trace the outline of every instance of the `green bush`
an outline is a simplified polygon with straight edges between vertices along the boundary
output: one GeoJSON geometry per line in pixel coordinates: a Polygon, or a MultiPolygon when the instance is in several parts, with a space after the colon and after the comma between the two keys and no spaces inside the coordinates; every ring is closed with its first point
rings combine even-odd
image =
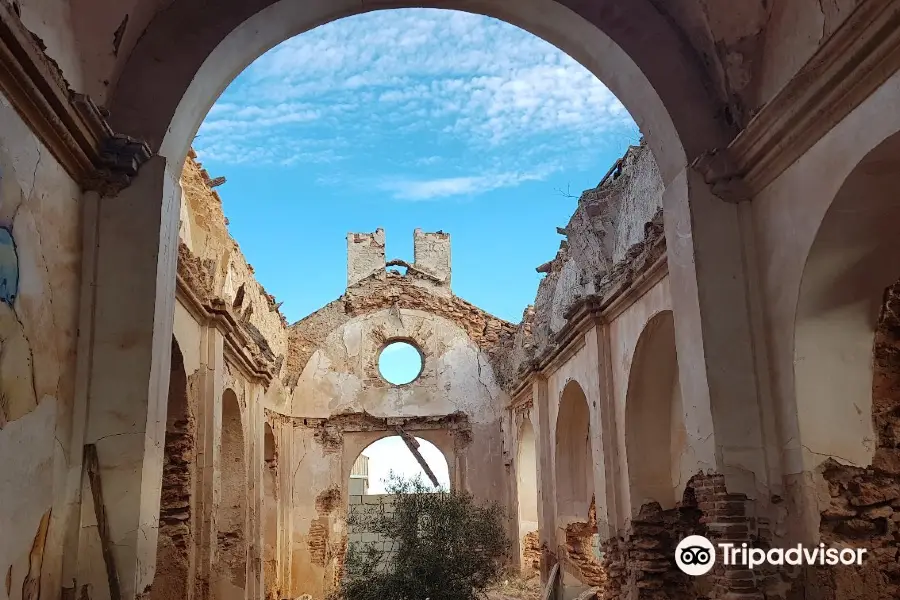
{"type": "Polygon", "coordinates": [[[374,505],[363,514],[351,514],[349,523],[355,530],[378,534],[392,542],[393,550],[388,560],[378,547],[359,548],[351,544],[345,558],[340,589],[332,595],[333,600],[468,600],[482,596],[485,589],[497,581],[504,569],[509,545],[504,525],[504,513],[497,503],[479,505],[470,494],[442,489],[435,492],[418,477],[411,479],[400,478],[391,473],[386,490],[391,496],[393,511],[383,505],[374,505]]]}

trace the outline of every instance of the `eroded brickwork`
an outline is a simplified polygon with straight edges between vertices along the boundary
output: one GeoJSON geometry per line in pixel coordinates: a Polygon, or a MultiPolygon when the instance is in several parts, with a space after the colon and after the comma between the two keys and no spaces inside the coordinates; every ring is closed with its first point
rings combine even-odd
{"type": "MultiPolygon", "coordinates": [[[[303,369],[313,354],[323,343],[329,333],[356,317],[386,309],[403,309],[418,310],[448,319],[463,329],[471,340],[486,354],[493,365],[499,367],[503,358],[511,347],[517,329],[513,324],[493,316],[465,300],[452,295],[441,295],[433,293],[427,288],[417,285],[413,279],[396,273],[384,272],[366,278],[348,288],[344,296],[290,327],[287,363],[284,370],[283,380],[286,387],[294,388],[303,369]]],[[[499,381],[502,386],[511,383],[508,379],[499,381]]],[[[502,369],[496,368],[498,379],[502,369]]]]}
{"type": "Polygon", "coordinates": [[[526,571],[530,570],[536,572],[540,570],[540,535],[539,531],[534,531],[524,535],[521,543],[522,547],[523,566],[526,571]]]}
{"type": "Polygon", "coordinates": [[[595,498],[591,499],[587,523],[571,523],[565,528],[566,538],[566,553],[569,566],[574,568],[583,582],[592,587],[602,586],[606,580],[606,575],[603,567],[597,557],[593,545],[594,539],[598,531],[597,524],[595,498]]]}
{"type": "Polygon", "coordinates": [[[182,354],[177,344],[173,342],[164,446],[163,466],[157,546],[158,564],[149,598],[153,600],[174,600],[186,597],[191,573],[191,554],[193,549],[192,522],[196,434],[195,419],[196,377],[187,378],[185,371],[182,354]]]}
{"type": "Polygon", "coordinates": [[[604,555],[603,566],[609,578],[598,596],[604,600],[619,600],[623,598],[631,598],[637,600],[693,600],[704,597],[702,578],[691,578],[682,573],[674,563],[674,552],[678,542],[685,536],[705,532],[705,528],[701,525],[700,512],[690,501],[675,509],[664,511],[658,503],[652,502],[642,506],[637,516],[631,520],[629,529],[623,537],[609,539],[601,545],[604,555]]]}

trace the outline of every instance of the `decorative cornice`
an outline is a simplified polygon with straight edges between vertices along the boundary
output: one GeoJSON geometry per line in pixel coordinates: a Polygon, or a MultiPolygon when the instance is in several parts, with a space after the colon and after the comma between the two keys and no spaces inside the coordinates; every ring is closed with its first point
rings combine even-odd
{"type": "Polygon", "coordinates": [[[727,148],[714,151],[698,158],[692,165],[703,174],[715,193],[724,200],[737,202],[751,199],[782,173],[830,130],[858,106],[900,68],[900,0],[863,0],[835,32],[772,100],[767,103],[727,148]]]}
{"type": "Polygon", "coordinates": [[[18,15],[6,0],[0,0],[0,91],[19,115],[67,172],[83,189],[97,191],[103,194],[113,194],[129,184],[143,162],[149,159],[151,152],[146,144],[128,137],[115,134],[109,127],[99,109],[87,96],[73,93],[69,88],[59,68],[45,53],[40,40],[24,27],[18,15]]]}
{"type": "Polygon", "coordinates": [[[199,324],[214,327],[222,333],[224,342],[223,348],[226,359],[233,365],[239,369],[248,381],[259,383],[267,387],[275,377],[269,368],[247,351],[251,341],[239,324],[225,302],[217,298],[207,302],[203,301],[184,277],[178,274],[176,280],[176,298],[199,324]]]}

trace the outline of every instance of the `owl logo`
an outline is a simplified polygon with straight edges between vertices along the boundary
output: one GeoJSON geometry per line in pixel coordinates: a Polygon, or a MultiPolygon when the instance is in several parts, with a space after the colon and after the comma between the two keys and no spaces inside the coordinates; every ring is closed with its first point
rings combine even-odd
{"type": "Polygon", "coordinates": [[[12,307],[18,292],[19,278],[19,268],[17,251],[15,242],[10,228],[4,226],[0,226],[0,301],[12,307]]]}

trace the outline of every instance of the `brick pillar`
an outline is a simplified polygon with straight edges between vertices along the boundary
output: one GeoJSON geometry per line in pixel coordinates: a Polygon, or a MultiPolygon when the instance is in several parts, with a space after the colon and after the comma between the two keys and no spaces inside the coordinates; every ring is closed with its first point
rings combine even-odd
{"type": "MultiPolygon", "coordinates": [[[[708,532],[707,536],[714,545],[721,543],[732,543],[739,548],[744,542],[751,546],[757,537],[756,520],[748,512],[749,501],[745,494],[732,494],[727,491],[724,476],[718,475],[696,476],[692,481],[698,507],[702,512],[701,523],[705,524],[708,532]]],[[[764,600],[764,596],[759,589],[754,572],[741,565],[725,565],[719,560],[711,573],[714,587],[713,598],[725,600],[764,600]]]]}

